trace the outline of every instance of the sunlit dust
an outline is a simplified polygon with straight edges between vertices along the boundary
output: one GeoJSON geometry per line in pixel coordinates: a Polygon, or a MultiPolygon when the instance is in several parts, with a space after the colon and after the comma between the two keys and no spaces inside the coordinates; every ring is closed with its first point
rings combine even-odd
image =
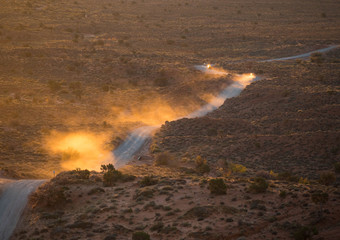
{"type": "Polygon", "coordinates": [[[143,123],[143,125],[153,126],[162,124],[166,121],[171,121],[176,119],[182,116],[185,116],[190,111],[181,110],[173,108],[165,101],[158,98],[159,99],[154,99],[148,104],[143,104],[137,107],[130,108],[128,111],[121,111],[118,115],[116,120],[119,122],[138,122],[143,123]]]}
{"type": "Polygon", "coordinates": [[[252,73],[248,73],[250,74],[240,74],[234,75],[233,80],[239,83],[244,87],[245,87],[251,83],[256,77],[256,75],[252,73]]]}
{"type": "Polygon", "coordinates": [[[53,154],[57,154],[61,156],[61,167],[66,170],[70,170],[78,168],[84,169],[95,170],[100,170],[100,165],[105,163],[114,162],[114,159],[111,151],[105,149],[105,144],[107,141],[107,137],[103,135],[96,135],[92,133],[83,132],[67,133],[63,133],[53,132],[46,140],[46,146],[49,151],[53,154]]]}

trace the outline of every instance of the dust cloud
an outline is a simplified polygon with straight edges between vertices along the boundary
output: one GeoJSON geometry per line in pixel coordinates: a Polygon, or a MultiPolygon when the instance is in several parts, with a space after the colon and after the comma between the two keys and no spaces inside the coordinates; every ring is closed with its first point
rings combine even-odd
{"type": "Polygon", "coordinates": [[[53,131],[46,139],[46,147],[51,154],[57,154],[61,156],[61,167],[65,170],[73,170],[77,168],[92,170],[100,170],[101,164],[109,163],[113,163],[114,159],[113,155],[110,150],[105,147],[105,146],[109,139],[109,135],[100,134],[96,134],[88,132],[75,132],[71,133],[59,132],[53,131]]]}

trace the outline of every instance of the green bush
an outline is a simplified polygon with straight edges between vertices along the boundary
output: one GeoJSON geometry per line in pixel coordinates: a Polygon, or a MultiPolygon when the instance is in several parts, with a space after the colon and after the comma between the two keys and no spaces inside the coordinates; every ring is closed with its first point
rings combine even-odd
{"type": "Polygon", "coordinates": [[[253,183],[251,185],[250,183],[249,189],[251,192],[258,193],[262,193],[266,192],[267,189],[269,185],[268,183],[264,178],[260,177],[256,177],[253,183]]]}
{"type": "Polygon", "coordinates": [[[335,174],[332,172],[322,172],[320,175],[319,182],[324,185],[330,185],[334,183],[336,179],[335,174]]]}
{"type": "Polygon", "coordinates": [[[218,178],[214,179],[209,180],[209,189],[212,194],[221,195],[226,194],[226,191],[227,187],[223,180],[224,179],[218,178]]]}
{"type": "Polygon", "coordinates": [[[132,236],[132,240],[150,240],[150,235],[148,233],[141,231],[137,232],[134,232],[132,236]]]}

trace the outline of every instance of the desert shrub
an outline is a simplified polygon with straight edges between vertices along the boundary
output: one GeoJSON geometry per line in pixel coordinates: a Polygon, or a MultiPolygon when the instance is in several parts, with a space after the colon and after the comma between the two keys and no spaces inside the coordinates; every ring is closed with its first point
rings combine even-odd
{"type": "Polygon", "coordinates": [[[317,63],[319,63],[317,64],[324,62],[324,57],[323,59],[322,53],[318,52],[314,52],[316,53],[311,54],[310,60],[312,61],[310,62],[317,63]]]}
{"type": "Polygon", "coordinates": [[[322,192],[323,191],[318,191],[314,193],[311,196],[312,201],[316,204],[321,204],[321,205],[326,203],[328,201],[329,197],[328,193],[322,192]]]}
{"type": "Polygon", "coordinates": [[[330,185],[334,183],[336,179],[335,174],[332,172],[322,172],[320,175],[319,182],[324,185],[330,185]]]}
{"type": "Polygon", "coordinates": [[[88,193],[88,195],[91,195],[100,193],[104,193],[105,191],[105,190],[99,187],[95,187],[91,189],[88,193]]]}
{"type": "Polygon", "coordinates": [[[256,174],[257,177],[261,177],[267,179],[271,178],[271,176],[269,172],[262,170],[260,172],[259,170],[256,174]]]}
{"type": "Polygon", "coordinates": [[[86,169],[84,170],[79,169],[81,168],[77,168],[75,171],[75,173],[77,177],[77,178],[86,180],[89,179],[90,173],[90,171],[86,169]]]}
{"type": "Polygon", "coordinates": [[[298,182],[299,180],[299,178],[291,173],[292,172],[282,172],[277,174],[277,179],[279,180],[283,180],[293,182],[298,182]]]}
{"type": "Polygon", "coordinates": [[[334,169],[336,173],[340,173],[340,162],[338,162],[334,164],[334,169]]]}
{"type": "Polygon", "coordinates": [[[322,219],[323,217],[323,207],[325,203],[329,200],[329,196],[328,193],[320,191],[316,191],[318,192],[314,192],[311,196],[311,200],[316,204],[318,204],[320,208],[318,212],[319,218],[322,219]]]}
{"type": "Polygon", "coordinates": [[[152,144],[150,147],[150,149],[151,153],[155,153],[160,152],[160,150],[157,144],[152,144]]]}
{"type": "Polygon", "coordinates": [[[77,81],[75,82],[71,82],[69,85],[69,89],[73,91],[80,89],[82,87],[81,82],[77,81]]]}
{"type": "Polygon", "coordinates": [[[308,178],[306,178],[300,177],[299,182],[301,184],[310,184],[310,180],[309,182],[308,178]]]}
{"type": "Polygon", "coordinates": [[[169,82],[168,81],[167,77],[165,76],[160,76],[154,79],[154,85],[159,87],[163,87],[167,86],[169,82]]]}
{"type": "Polygon", "coordinates": [[[263,178],[261,177],[257,177],[253,180],[255,181],[251,184],[250,183],[249,190],[252,192],[257,193],[261,193],[266,192],[267,189],[269,185],[267,181],[263,178]]]}
{"type": "Polygon", "coordinates": [[[162,222],[159,222],[157,223],[152,226],[151,226],[150,230],[152,231],[156,231],[159,232],[163,229],[164,225],[162,222]]]}
{"type": "Polygon", "coordinates": [[[169,45],[172,45],[176,42],[173,40],[168,40],[165,42],[169,45]]]}
{"type": "Polygon", "coordinates": [[[224,179],[218,178],[214,179],[209,180],[209,189],[212,194],[221,195],[226,194],[226,191],[227,187],[223,180],[224,179]]]}
{"type": "Polygon", "coordinates": [[[58,82],[53,80],[49,80],[48,83],[48,85],[50,89],[52,92],[56,92],[60,90],[61,88],[61,84],[58,82]]]}
{"type": "Polygon", "coordinates": [[[287,196],[287,192],[285,190],[281,190],[279,194],[280,198],[285,198],[287,196]]]}
{"type": "Polygon", "coordinates": [[[210,136],[215,136],[219,133],[218,132],[216,128],[211,128],[207,129],[207,135],[210,136]]]}
{"type": "Polygon", "coordinates": [[[104,171],[103,180],[103,185],[106,186],[112,186],[117,182],[125,182],[134,180],[136,177],[132,175],[130,175],[124,174],[117,170],[116,170],[112,164],[107,164],[109,165],[101,165],[101,169],[103,173],[104,171]]]}
{"type": "Polygon", "coordinates": [[[167,165],[173,160],[171,155],[167,152],[165,152],[158,154],[156,157],[155,164],[156,166],[167,165]]]}
{"type": "Polygon", "coordinates": [[[247,168],[244,166],[240,164],[236,164],[231,162],[227,162],[227,167],[230,172],[235,173],[243,173],[247,171],[247,168]]]}
{"type": "Polygon", "coordinates": [[[295,240],[302,240],[311,239],[313,235],[317,235],[318,234],[318,230],[314,227],[302,226],[298,226],[298,227],[295,231],[293,235],[295,240]]]}
{"type": "Polygon", "coordinates": [[[158,180],[156,179],[152,176],[147,176],[143,177],[139,184],[140,184],[141,187],[149,186],[157,184],[158,180]]]}
{"type": "Polygon", "coordinates": [[[104,85],[103,84],[102,89],[104,92],[108,92],[110,89],[109,85],[104,85]]]}
{"type": "Polygon", "coordinates": [[[202,174],[210,172],[210,168],[208,164],[207,165],[207,160],[201,157],[202,156],[197,156],[195,160],[196,170],[198,173],[202,174]]]}
{"type": "Polygon", "coordinates": [[[31,195],[30,200],[33,206],[52,208],[55,208],[61,206],[66,203],[67,199],[66,200],[65,190],[64,188],[58,185],[57,185],[50,182],[38,188],[38,190],[31,195]]]}
{"type": "Polygon", "coordinates": [[[136,192],[136,193],[133,198],[137,200],[135,201],[142,201],[152,198],[154,195],[154,190],[149,188],[141,188],[143,189],[138,189],[136,192]]]}
{"type": "Polygon", "coordinates": [[[112,170],[114,171],[108,171],[104,173],[103,178],[103,185],[106,186],[113,186],[115,182],[116,182],[121,178],[122,174],[122,173],[116,170],[112,170]]]}
{"type": "Polygon", "coordinates": [[[137,231],[139,232],[134,232],[132,236],[132,240],[150,240],[150,235],[148,233],[141,231],[137,231]]]}

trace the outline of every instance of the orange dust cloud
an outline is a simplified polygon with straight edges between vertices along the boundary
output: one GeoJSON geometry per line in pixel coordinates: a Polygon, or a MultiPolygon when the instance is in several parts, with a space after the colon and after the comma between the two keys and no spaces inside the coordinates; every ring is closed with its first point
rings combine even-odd
{"type": "Polygon", "coordinates": [[[150,126],[155,126],[163,124],[166,121],[171,121],[177,119],[182,116],[184,116],[189,113],[183,109],[181,110],[173,108],[167,103],[159,98],[151,100],[149,104],[142,104],[137,107],[131,107],[125,111],[121,111],[117,116],[116,121],[123,122],[139,122],[145,125],[150,126]]]}
{"type": "Polygon", "coordinates": [[[105,149],[105,144],[109,138],[103,135],[98,135],[91,133],[85,132],[63,133],[57,132],[53,132],[46,140],[46,146],[51,154],[61,154],[61,167],[66,170],[73,170],[77,168],[92,170],[100,170],[101,164],[110,163],[114,163],[114,159],[113,155],[110,151],[105,149]]]}

